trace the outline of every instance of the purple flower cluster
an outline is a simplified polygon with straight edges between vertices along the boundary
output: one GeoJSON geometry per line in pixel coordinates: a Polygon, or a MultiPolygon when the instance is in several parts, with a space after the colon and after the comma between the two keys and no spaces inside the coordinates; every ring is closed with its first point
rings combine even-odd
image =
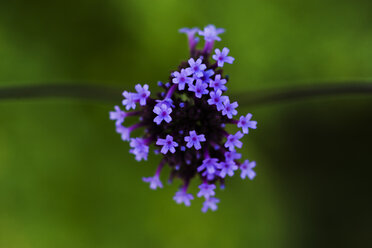
{"type": "Polygon", "coordinates": [[[235,149],[242,148],[243,143],[240,139],[252,129],[256,129],[257,122],[252,120],[252,114],[248,114],[236,120],[238,103],[230,100],[226,94],[228,77],[224,76],[222,67],[227,63],[232,65],[234,58],[229,55],[229,48],[218,49],[212,54],[214,42],[222,39],[218,36],[225,31],[212,25],[208,25],[202,30],[195,28],[184,28],[179,31],[186,34],[189,42],[190,56],[188,60],[181,63],[176,71],[172,72],[167,83],[158,82],[158,86],[165,91],[150,97],[149,86],[137,84],[134,92],[123,91],[124,99],[122,103],[126,111],[122,110],[119,106],[114,106],[114,111],[110,112],[110,119],[115,121],[116,130],[124,141],[129,141],[130,151],[137,161],[147,160],[151,143],[156,146],[155,153],[161,154],[162,158],[153,177],[144,177],[143,181],[149,183],[151,189],[162,188],[163,184],[159,178],[164,165],[168,164],[171,170],[170,181],[177,177],[184,182],[173,198],[176,203],[190,206],[194,196],[187,191],[192,178],[198,176],[201,180],[197,197],[204,198],[202,211],[216,210],[219,199],[215,198],[215,190],[218,183],[224,188],[226,178],[231,177],[239,170],[242,179],[248,178],[252,180],[256,174],[253,170],[256,164],[247,160],[240,162],[242,155],[235,149]],[[138,123],[127,127],[123,125],[128,116],[135,116],[140,117],[138,123]],[[132,131],[139,128],[144,128],[144,137],[131,137],[132,131]],[[228,123],[240,130],[230,135],[225,129],[228,123]],[[196,49],[200,39],[197,35],[204,37],[205,42],[204,49],[196,49]],[[125,112],[136,107],[140,106],[139,111],[125,112]]]}

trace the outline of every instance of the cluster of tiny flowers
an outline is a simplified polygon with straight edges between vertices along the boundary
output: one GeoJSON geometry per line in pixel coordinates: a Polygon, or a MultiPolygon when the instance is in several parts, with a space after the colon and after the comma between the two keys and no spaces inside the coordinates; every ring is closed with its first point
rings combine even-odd
{"type": "Polygon", "coordinates": [[[149,86],[137,84],[134,92],[123,91],[124,100],[122,101],[125,111],[116,106],[114,111],[110,112],[110,119],[115,121],[116,132],[120,134],[123,141],[129,141],[130,151],[137,161],[147,160],[149,152],[149,145],[154,144],[156,154],[163,154],[154,176],[143,178],[143,181],[149,183],[151,190],[164,187],[159,177],[164,165],[168,164],[171,169],[169,179],[170,183],[175,178],[179,178],[183,183],[173,198],[176,203],[190,206],[194,196],[187,192],[191,179],[197,176],[202,180],[196,196],[205,199],[201,210],[205,213],[208,209],[215,211],[219,202],[215,195],[216,184],[224,187],[226,178],[231,177],[239,170],[242,179],[248,178],[252,180],[256,174],[253,170],[256,162],[247,160],[240,162],[242,155],[236,151],[244,145],[241,140],[243,136],[249,133],[249,129],[256,129],[257,122],[252,120],[252,113],[236,118],[238,103],[229,99],[226,94],[228,77],[224,76],[222,69],[226,63],[231,65],[235,59],[229,55],[229,48],[217,49],[213,50],[214,42],[221,40],[219,36],[225,30],[208,24],[202,31],[197,28],[183,28],[179,32],[187,34],[190,52],[190,58],[186,61],[181,63],[176,71],[172,72],[167,83],[158,82],[158,86],[164,90],[153,97],[150,96],[149,86]],[[131,116],[140,117],[138,123],[127,127],[123,125],[126,118],[131,116]],[[224,128],[229,124],[234,125],[240,130],[233,134],[229,134],[224,128]],[[132,137],[132,131],[139,128],[144,128],[144,135],[140,137],[132,137]],[[204,37],[205,43],[203,49],[196,49],[200,39],[197,35],[204,37]],[[128,112],[128,110],[134,109],[139,105],[140,110],[128,112]]]}

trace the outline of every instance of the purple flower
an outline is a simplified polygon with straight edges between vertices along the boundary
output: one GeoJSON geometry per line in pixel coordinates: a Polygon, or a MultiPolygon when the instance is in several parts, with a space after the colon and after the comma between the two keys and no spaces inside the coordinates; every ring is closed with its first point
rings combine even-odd
{"type": "Polygon", "coordinates": [[[154,175],[156,176],[150,177],[144,177],[141,179],[145,182],[150,183],[150,188],[154,190],[158,188],[163,188],[162,182],[161,182],[158,174],[154,175]]]}
{"type": "Polygon", "coordinates": [[[227,87],[225,85],[227,81],[225,80],[227,79],[221,79],[221,75],[219,74],[215,76],[215,79],[210,81],[209,86],[209,87],[214,88],[215,91],[219,90],[223,91],[226,91],[227,89],[227,87]]]}
{"type": "Polygon", "coordinates": [[[228,151],[230,152],[225,152],[225,157],[226,161],[230,160],[232,161],[240,159],[242,156],[242,154],[238,153],[235,151],[228,151]]]}
{"type": "Polygon", "coordinates": [[[242,147],[242,142],[238,139],[241,139],[244,135],[239,131],[234,135],[229,135],[227,138],[227,142],[226,140],[225,146],[227,149],[228,147],[230,151],[235,151],[235,147],[240,148],[242,147]]]}
{"type": "Polygon", "coordinates": [[[143,87],[139,84],[138,83],[135,87],[137,94],[135,94],[135,100],[140,102],[141,107],[142,106],[146,105],[146,101],[147,99],[150,95],[149,86],[146,84],[145,83],[143,87]]]}
{"type": "Polygon", "coordinates": [[[136,94],[134,93],[129,92],[125,91],[124,90],[123,95],[125,98],[122,102],[122,103],[126,108],[126,110],[130,110],[131,108],[134,109],[136,108],[136,94]]]}
{"type": "Polygon", "coordinates": [[[204,39],[209,42],[211,42],[215,40],[220,41],[221,39],[222,38],[218,37],[219,34],[224,33],[225,30],[221,28],[217,28],[213,25],[209,25],[205,27],[203,31],[198,31],[199,35],[204,36],[204,39]]]}
{"type": "Polygon", "coordinates": [[[214,71],[211,69],[210,69],[206,71],[203,71],[203,75],[200,79],[204,82],[202,83],[210,84],[211,80],[210,77],[214,75],[214,71]]]}
{"type": "Polygon", "coordinates": [[[202,80],[198,79],[195,84],[196,85],[190,84],[189,87],[189,91],[195,92],[195,96],[198,98],[201,98],[203,94],[208,94],[209,91],[207,89],[208,85],[207,84],[202,82],[202,80]]]}
{"type": "Polygon", "coordinates": [[[240,165],[241,174],[241,178],[244,179],[247,177],[251,180],[253,180],[256,175],[255,171],[253,171],[253,169],[256,165],[256,163],[255,161],[249,162],[249,160],[245,160],[243,164],[240,165]]]}
{"type": "Polygon", "coordinates": [[[121,110],[119,106],[115,106],[115,111],[111,111],[110,114],[110,119],[112,120],[116,120],[116,125],[120,125],[124,122],[126,115],[126,113],[125,112],[121,110]]]}
{"type": "Polygon", "coordinates": [[[147,145],[146,144],[145,140],[141,138],[132,138],[130,141],[130,147],[134,148],[130,150],[130,153],[134,154],[136,156],[136,160],[139,161],[143,160],[141,159],[147,160],[148,155],[149,151],[149,146],[147,145]]]}
{"type": "Polygon", "coordinates": [[[191,57],[188,61],[188,62],[190,66],[186,69],[190,76],[192,73],[195,79],[199,78],[203,76],[203,72],[206,68],[206,65],[204,64],[202,64],[202,58],[197,59],[196,61],[192,58],[191,57]]]}
{"type": "Polygon", "coordinates": [[[251,121],[252,116],[253,115],[249,113],[244,117],[245,116],[241,116],[237,125],[237,126],[242,128],[243,132],[243,133],[248,134],[249,130],[249,128],[254,129],[258,128],[257,127],[257,121],[251,121]]]}
{"type": "Polygon", "coordinates": [[[209,184],[205,182],[203,183],[199,186],[200,191],[198,192],[197,196],[200,197],[204,196],[205,198],[209,198],[210,196],[214,196],[215,194],[214,189],[217,187],[213,184],[209,184]]]}
{"type": "Polygon", "coordinates": [[[227,161],[223,162],[222,161],[221,166],[220,177],[223,178],[227,177],[226,176],[226,174],[230,176],[231,178],[234,174],[234,171],[238,169],[238,167],[235,163],[234,161],[230,160],[227,161]]]}
{"type": "Polygon", "coordinates": [[[214,43],[221,40],[219,36],[225,31],[209,24],[202,31],[196,28],[187,29],[187,27],[179,31],[186,34],[189,42],[190,54],[188,58],[180,63],[167,81],[157,83],[160,90],[157,94],[150,94],[149,85],[136,84],[134,93],[123,91],[123,111],[117,105],[108,117],[115,122],[116,130],[124,141],[129,141],[130,153],[135,154],[135,159],[139,161],[148,159],[149,147],[155,145],[154,153],[162,158],[153,177],[144,177],[143,181],[148,182],[153,190],[163,186],[159,176],[163,167],[168,164],[170,173],[168,183],[177,178],[184,182],[184,186],[172,197],[177,203],[189,206],[194,196],[188,193],[188,186],[192,179],[197,177],[201,179],[196,196],[206,198],[202,208],[203,212],[216,210],[219,199],[215,198],[217,187],[224,188],[226,179],[234,174],[240,167],[242,179],[247,177],[251,179],[256,175],[253,169],[256,163],[247,161],[240,163],[242,155],[234,150],[242,147],[241,137],[256,127],[257,122],[251,120],[251,113],[236,120],[238,103],[234,102],[230,103],[230,99],[226,93],[228,77],[224,77],[223,67],[225,63],[233,63],[235,59],[229,56],[229,48],[214,49],[214,43]],[[138,122],[126,128],[122,123],[132,116],[137,118],[138,122]],[[237,125],[239,131],[231,135],[227,133],[227,124],[237,125]],[[135,138],[131,138],[133,131],[138,128],[142,128],[142,136],[135,138]],[[205,40],[204,48],[197,47],[199,33],[205,40]],[[139,111],[126,111],[138,107],[139,111]]]}
{"type": "Polygon", "coordinates": [[[217,177],[219,176],[219,171],[216,170],[214,173],[209,173],[206,169],[202,174],[202,176],[208,180],[208,181],[212,181],[217,177]]]}
{"type": "Polygon", "coordinates": [[[220,201],[219,199],[213,197],[209,197],[211,198],[206,199],[204,203],[203,202],[202,212],[204,212],[204,213],[208,211],[208,209],[211,209],[213,211],[217,210],[218,206],[217,208],[217,203],[221,202],[220,201]]]}
{"type": "Polygon", "coordinates": [[[197,168],[197,171],[200,172],[206,169],[209,174],[212,174],[216,172],[216,170],[220,168],[221,167],[219,163],[218,164],[218,159],[214,158],[206,158],[205,160],[204,158],[202,165],[197,168]]]}
{"type": "Polygon", "coordinates": [[[178,145],[178,143],[173,141],[173,137],[171,135],[167,135],[165,139],[158,138],[156,145],[163,146],[161,150],[161,153],[166,154],[169,150],[171,153],[175,153],[175,147],[179,146],[178,145]]]}
{"type": "Polygon", "coordinates": [[[238,107],[238,103],[236,102],[230,103],[230,100],[226,100],[225,102],[224,100],[224,107],[222,111],[222,115],[228,115],[226,116],[230,119],[234,118],[232,117],[238,113],[238,112],[234,109],[238,107]]]}
{"type": "Polygon", "coordinates": [[[184,189],[180,189],[180,190],[176,192],[175,196],[172,198],[177,202],[175,203],[180,204],[184,203],[186,207],[191,205],[190,201],[194,199],[193,195],[192,194],[188,194],[184,189]]]}
{"type": "Polygon", "coordinates": [[[130,128],[125,127],[121,125],[117,125],[116,128],[116,132],[122,135],[121,136],[121,137],[123,141],[129,141],[130,139],[130,135],[131,131],[130,128]]]}
{"type": "Polygon", "coordinates": [[[210,94],[210,99],[208,99],[208,104],[211,105],[216,105],[218,111],[222,110],[224,107],[223,102],[227,101],[229,100],[227,96],[222,96],[222,91],[220,90],[216,90],[218,91],[211,91],[210,94]]]}
{"type": "Polygon", "coordinates": [[[190,71],[183,69],[181,69],[181,72],[176,71],[171,75],[175,78],[172,79],[172,81],[174,84],[178,84],[178,89],[180,90],[184,90],[185,86],[185,84],[192,84],[194,79],[187,76],[191,75],[190,71]]]}
{"type": "Polygon", "coordinates": [[[163,120],[168,123],[173,119],[170,116],[171,111],[172,113],[172,108],[171,108],[164,103],[161,103],[160,106],[158,105],[155,106],[153,110],[154,113],[158,115],[158,116],[154,118],[154,122],[158,124],[159,125],[163,120]]]}
{"type": "Polygon", "coordinates": [[[181,33],[185,33],[187,35],[189,44],[190,50],[193,50],[197,44],[199,40],[199,38],[194,35],[199,31],[201,31],[197,28],[183,28],[178,31],[181,33]]]}
{"type": "Polygon", "coordinates": [[[166,98],[161,100],[156,100],[158,106],[159,105],[160,105],[164,103],[165,104],[170,108],[174,108],[175,107],[173,103],[173,100],[170,98],[166,98]]]}
{"type": "Polygon", "coordinates": [[[193,145],[197,151],[198,150],[201,149],[201,145],[200,142],[205,142],[206,140],[204,134],[197,135],[197,134],[195,130],[189,132],[190,135],[184,138],[185,142],[187,142],[186,146],[189,148],[191,148],[193,145]]]}
{"type": "Polygon", "coordinates": [[[221,53],[220,49],[215,49],[215,53],[212,57],[216,62],[217,60],[217,64],[219,67],[223,67],[224,63],[227,63],[232,64],[234,60],[234,58],[230,56],[227,56],[229,52],[229,49],[225,47],[225,49],[224,47],[221,53]]]}

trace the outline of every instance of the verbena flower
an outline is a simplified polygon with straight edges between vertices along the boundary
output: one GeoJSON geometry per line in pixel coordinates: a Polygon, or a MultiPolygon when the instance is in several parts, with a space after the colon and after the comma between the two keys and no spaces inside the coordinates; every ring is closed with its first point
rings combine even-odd
{"type": "Polygon", "coordinates": [[[183,182],[180,189],[173,197],[176,203],[190,206],[194,196],[187,192],[193,178],[199,177],[201,182],[197,196],[205,200],[202,208],[203,212],[216,210],[219,199],[215,198],[217,184],[224,189],[226,177],[232,177],[239,168],[241,178],[253,179],[256,174],[253,170],[256,162],[247,160],[240,162],[242,155],[236,151],[243,146],[242,138],[251,129],[256,129],[257,122],[252,120],[251,113],[236,119],[238,103],[230,100],[227,95],[223,95],[227,90],[227,79],[221,67],[226,63],[231,63],[235,60],[228,55],[229,48],[215,49],[215,55],[211,53],[215,41],[221,41],[219,35],[225,31],[209,24],[202,30],[195,28],[190,29],[184,28],[179,31],[187,34],[190,51],[190,57],[179,65],[177,70],[171,73],[168,83],[157,82],[157,87],[162,90],[156,94],[150,94],[149,85],[135,85],[135,92],[124,91],[122,103],[126,111],[140,107],[137,111],[126,112],[115,106],[109,117],[115,122],[116,131],[121,135],[122,140],[129,141],[130,151],[138,161],[147,160],[151,144],[156,146],[154,153],[162,156],[154,176],[150,177],[144,177],[143,181],[149,183],[151,189],[163,188],[160,177],[163,167],[168,164],[171,171],[169,181],[178,178],[183,182]],[[123,125],[130,116],[140,117],[138,123],[130,126],[123,125]],[[144,127],[144,135],[140,137],[132,137],[133,131],[144,127]],[[200,50],[196,47],[199,40],[198,34],[204,38],[205,42],[204,48],[200,50]],[[230,135],[225,128],[242,129],[230,135]],[[212,56],[215,62],[210,62],[212,56]]]}
{"type": "Polygon", "coordinates": [[[227,56],[229,52],[229,49],[225,47],[225,49],[224,47],[221,53],[220,49],[215,49],[215,55],[212,56],[212,57],[216,62],[217,60],[217,64],[219,67],[223,67],[224,63],[227,63],[232,64],[234,60],[234,58],[230,56],[227,56]]]}

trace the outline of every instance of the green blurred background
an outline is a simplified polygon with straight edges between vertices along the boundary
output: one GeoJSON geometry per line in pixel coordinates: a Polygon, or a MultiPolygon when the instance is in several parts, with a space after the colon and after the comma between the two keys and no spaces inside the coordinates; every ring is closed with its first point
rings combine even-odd
{"type": "MultiPolygon", "coordinates": [[[[300,247],[367,247],[372,245],[371,180],[372,99],[364,95],[313,99],[289,103],[240,107],[240,113],[252,112],[260,127],[245,138],[244,157],[257,161],[257,178],[253,181],[242,181],[238,176],[228,180],[226,189],[217,193],[221,201],[218,212],[201,213],[202,200],[194,200],[190,209],[176,204],[171,198],[179,185],[177,181],[161,190],[151,191],[140,177],[152,175],[159,158],[154,156],[147,162],[138,163],[128,152],[128,144],[121,141],[107,117],[113,105],[92,101],[58,99],[1,101],[0,109],[0,248],[79,247],[300,247]]],[[[153,88],[158,80],[166,80],[173,69],[188,56],[186,37],[177,31],[180,27],[204,26],[211,23],[227,29],[217,47],[229,46],[236,62],[225,67],[230,77],[229,88],[233,92],[307,85],[331,81],[372,80],[372,2],[368,0],[315,0],[311,1],[279,0],[182,1],[170,0],[108,0],[104,1],[82,0],[49,1],[0,0],[0,86],[31,85],[38,83],[74,82],[91,83],[130,89],[137,83],[149,83],[153,88]]],[[[196,192],[196,181],[191,191],[196,192]]]]}

